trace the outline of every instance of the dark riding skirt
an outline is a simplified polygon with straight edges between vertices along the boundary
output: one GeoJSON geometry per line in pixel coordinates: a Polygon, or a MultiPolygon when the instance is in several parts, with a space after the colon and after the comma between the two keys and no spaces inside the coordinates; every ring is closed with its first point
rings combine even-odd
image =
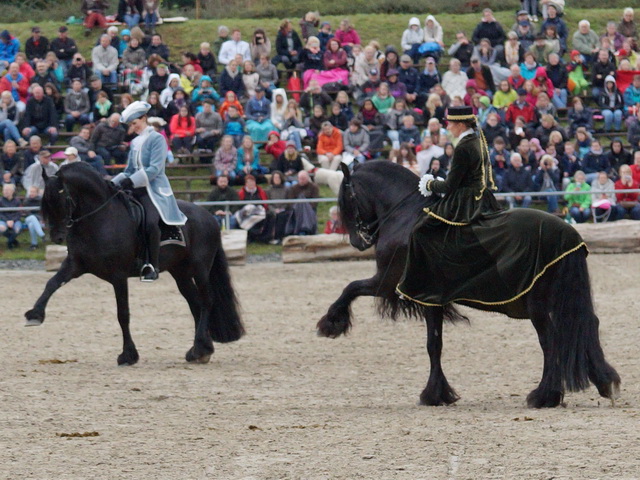
{"type": "Polygon", "coordinates": [[[455,223],[432,215],[425,209],[427,214],[417,221],[412,233],[405,272],[396,290],[402,297],[426,306],[444,306],[453,302],[480,309],[500,312],[514,318],[528,318],[524,297],[548,268],[569,254],[587,246],[574,228],[552,215],[532,209],[515,209],[486,216],[477,216],[472,223],[455,223]]]}

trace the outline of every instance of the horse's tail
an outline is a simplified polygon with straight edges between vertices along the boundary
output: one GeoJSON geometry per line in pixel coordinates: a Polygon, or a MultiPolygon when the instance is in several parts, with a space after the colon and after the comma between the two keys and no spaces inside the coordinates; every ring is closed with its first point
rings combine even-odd
{"type": "Polygon", "coordinates": [[[586,258],[586,249],[582,248],[568,255],[557,264],[550,294],[552,322],[555,328],[555,339],[554,343],[563,384],[568,391],[578,391],[587,388],[591,379],[601,395],[608,398],[613,398],[620,384],[620,377],[616,371],[605,359],[599,337],[599,320],[595,313],[592,300],[591,288],[586,258]]]}
{"type": "Polygon", "coordinates": [[[221,245],[216,253],[212,267],[209,274],[209,280],[213,303],[209,319],[209,331],[214,342],[225,343],[236,341],[244,335],[245,330],[240,317],[238,300],[232,285],[228,263],[225,253],[221,245]]]}

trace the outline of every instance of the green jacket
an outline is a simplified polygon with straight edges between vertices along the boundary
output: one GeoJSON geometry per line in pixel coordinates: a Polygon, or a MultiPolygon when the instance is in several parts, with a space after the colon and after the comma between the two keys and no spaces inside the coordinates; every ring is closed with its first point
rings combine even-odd
{"type": "Polygon", "coordinates": [[[590,192],[591,188],[586,182],[581,184],[579,188],[576,183],[572,181],[567,187],[566,190],[567,194],[564,195],[565,200],[569,202],[569,207],[576,206],[585,209],[590,207],[592,198],[588,192],[590,192]],[[586,192],[581,194],[571,194],[568,192],[573,192],[575,191],[586,192]]]}
{"type": "Polygon", "coordinates": [[[599,38],[597,34],[591,29],[586,35],[576,31],[573,36],[573,40],[572,45],[574,49],[585,55],[592,55],[594,48],[597,48],[599,44],[599,38]]]}

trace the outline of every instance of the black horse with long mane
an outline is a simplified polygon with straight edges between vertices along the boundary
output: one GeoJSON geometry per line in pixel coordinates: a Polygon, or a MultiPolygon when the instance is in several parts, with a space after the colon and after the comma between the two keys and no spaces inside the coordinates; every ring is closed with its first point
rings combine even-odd
{"type": "MultiPolygon", "coordinates": [[[[352,175],[347,168],[342,168],[344,176],[339,195],[341,214],[352,245],[362,251],[375,245],[377,270],[372,278],[350,282],[317,325],[319,335],[334,338],[347,333],[351,327],[350,303],[359,296],[373,296],[377,298],[380,313],[395,319],[401,314],[426,320],[427,329],[427,349],[431,363],[429,381],[419,397],[422,405],[439,405],[455,403],[459,397],[448,383],[441,366],[443,320],[454,322],[466,319],[451,304],[443,307],[425,306],[400,298],[395,290],[404,270],[412,228],[423,211],[434,199],[426,199],[418,192],[416,176],[407,169],[387,161],[372,161],[356,167],[352,175]]],[[[551,265],[521,299],[537,333],[544,356],[543,376],[539,384],[527,397],[529,407],[555,407],[562,402],[565,391],[582,391],[592,382],[602,396],[614,400],[621,378],[606,361],[599,340],[599,321],[594,312],[585,249],[580,248],[551,265]]],[[[499,311],[493,306],[469,305],[492,311],[499,311]]],[[[524,210],[517,215],[536,214],[524,210]]]]}
{"type": "MultiPolygon", "coordinates": [[[[67,241],[68,255],[57,272],[47,283],[45,289],[33,308],[25,314],[28,326],[39,325],[44,321],[47,302],[53,293],[64,284],[86,273],[92,274],[112,284],[116,295],[118,320],[123,333],[123,351],[117,358],[118,365],[133,365],[140,359],[128,327],[130,320],[127,278],[138,276],[139,268],[138,262],[144,247],[138,231],[138,225],[124,191],[105,180],[89,165],[79,162],[62,167],[55,176],[47,178],[44,173],[46,185],[42,205],[42,213],[49,226],[51,238],[57,244],[67,241]]],[[[214,350],[212,340],[223,343],[238,340],[244,332],[225,254],[222,248],[220,230],[216,221],[205,209],[180,200],[179,207],[189,219],[183,229],[186,246],[171,244],[161,247],[159,266],[173,276],[181,294],[185,297],[195,321],[195,336],[193,345],[185,355],[188,362],[207,363],[214,350]]]]}

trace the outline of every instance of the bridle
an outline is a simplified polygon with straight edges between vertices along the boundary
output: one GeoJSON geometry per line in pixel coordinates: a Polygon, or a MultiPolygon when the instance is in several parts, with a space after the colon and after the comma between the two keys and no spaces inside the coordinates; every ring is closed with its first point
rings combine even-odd
{"type": "Polygon", "coordinates": [[[365,223],[361,217],[355,192],[351,178],[350,178],[343,184],[347,189],[348,199],[354,211],[355,227],[355,232],[367,248],[373,246],[377,240],[377,235],[384,224],[408,198],[416,193],[411,191],[395,204],[381,219],[379,218],[370,223],[365,223]]]}
{"type": "Polygon", "coordinates": [[[73,218],[73,214],[77,206],[76,202],[74,201],[67,188],[63,182],[63,188],[57,192],[65,195],[65,201],[67,213],[65,217],[65,226],[69,229],[78,223],[87,218],[92,216],[100,211],[108,205],[112,199],[124,192],[120,188],[95,209],[77,218],[73,218]]]}

